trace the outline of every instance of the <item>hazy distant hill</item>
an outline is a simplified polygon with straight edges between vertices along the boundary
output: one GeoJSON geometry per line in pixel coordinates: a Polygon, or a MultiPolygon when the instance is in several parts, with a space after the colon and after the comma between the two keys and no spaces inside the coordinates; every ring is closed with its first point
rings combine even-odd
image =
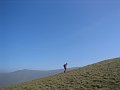
{"type": "Polygon", "coordinates": [[[114,59],[106,60],[101,62],[90,65],[77,69],[70,71],[69,71],[66,73],[62,73],[52,76],[45,78],[38,79],[24,83],[16,85],[14,85],[0,90],[120,90],[120,58],[116,58],[114,59]]]}
{"type": "Polygon", "coordinates": [[[27,81],[32,80],[38,78],[46,77],[52,75],[62,72],[64,71],[62,69],[54,70],[43,71],[37,70],[29,70],[25,69],[23,70],[19,70],[14,72],[8,73],[0,73],[0,84],[1,88],[3,86],[5,86],[18,83],[27,81]]]}

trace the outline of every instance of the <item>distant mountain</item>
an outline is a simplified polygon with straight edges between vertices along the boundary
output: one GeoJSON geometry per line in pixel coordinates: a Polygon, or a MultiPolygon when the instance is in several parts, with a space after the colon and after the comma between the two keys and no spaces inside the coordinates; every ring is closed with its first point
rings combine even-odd
{"type": "MultiPolygon", "coordinates": [[[[52,70],[44,71],[36,70],[32,70],[22,69],[24,70],[19,70],[14,72],[8,73],[0,73],[0,87],[2,87],[10,85],[19,83],[29,81],[34,79],[41,78],[54,75],[59,73],[63,72],[63,69],[52,70]]],[[[73,69],[72,67],[71,69],[73,69]]]]}
{"type": "Polygon", "coordinates": [[[61,73],[56,75],[44,78],[34,80],[24,83],[20,83],[22,84],[15,85],[1,89],[2,90],[120,90],[120,58],[116,58],[114,59],[105,60],[101,62],[100,62],[90,65],[88,65],[84,67],[69,71],[65,73],[61,73]]]}

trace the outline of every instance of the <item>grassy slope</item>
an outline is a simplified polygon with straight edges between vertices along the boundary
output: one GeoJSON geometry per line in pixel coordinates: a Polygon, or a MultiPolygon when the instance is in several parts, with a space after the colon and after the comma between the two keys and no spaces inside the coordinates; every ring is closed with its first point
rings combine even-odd
{"type": "Polygon", "coordinates": [[[106,60],[98,63],[86,66],[85,67],[70,71],[66,73],[62,73],[57,75],[45,78],[39,79],[24,83],[17,85],[11,86],[0,90],[120,90],[120,58],[116,58],[114,59],[106,60]]]}

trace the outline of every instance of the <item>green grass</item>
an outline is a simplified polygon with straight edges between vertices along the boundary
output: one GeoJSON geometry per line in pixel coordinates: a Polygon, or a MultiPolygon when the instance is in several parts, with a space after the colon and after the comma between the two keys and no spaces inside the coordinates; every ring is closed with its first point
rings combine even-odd
{"type": "Polygon", "coordinates": [[[116,58],[114,59],[104,60],[104,61],[94,64],[83,67],[75,70],[69,71],[67,73],[63,73],[52,76],[45,78],[43,78],[35,80],[28,82],[22,83],[17,85],[9,86],[11,87],[1,88],[0,90],[120,90],[120,58],[116,58]]]}

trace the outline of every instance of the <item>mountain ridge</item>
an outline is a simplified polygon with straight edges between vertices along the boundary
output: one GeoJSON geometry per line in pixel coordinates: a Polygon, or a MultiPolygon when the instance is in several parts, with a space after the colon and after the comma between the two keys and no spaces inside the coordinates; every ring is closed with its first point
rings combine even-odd
{"type": "MultiPolygon", "coordinates": [[[[63,69],[49,70],[44,70],[46,71],[42,70],[36,70],[22,69],[23,70],[19,70],[7,73],[0,73],[0,87],[3,87],[15,84],[18,84],[24,82],[30,81],[35,79],[40,78],[51,76],[62,72],[65,71],[63,69]]],[[[69,68],[69,70],[73,69],[75,68],[69,68]]]]}

